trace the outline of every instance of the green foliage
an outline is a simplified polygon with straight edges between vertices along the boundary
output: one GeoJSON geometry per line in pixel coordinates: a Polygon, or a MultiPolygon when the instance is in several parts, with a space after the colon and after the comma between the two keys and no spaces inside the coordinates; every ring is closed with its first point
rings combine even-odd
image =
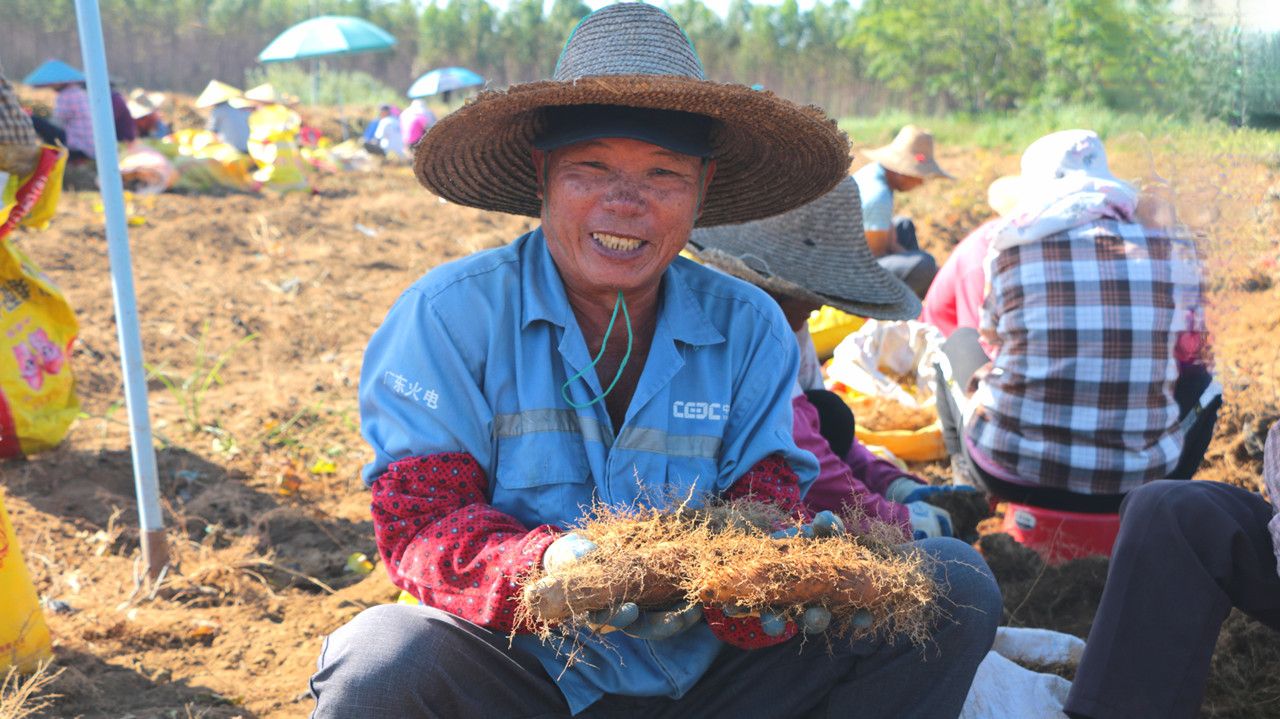
{"type": "Polygon", "coordinates": [[[991,148],[1007,153],[1019,153],[1034,140],[1048,133],[1072,127],[1092,128],[1105,140],[1130,135],[1142,135],[1154,142],[1171,144],[1188,153],[1214,154],[1219,153],[1248,155],[1252,157],[1273,156],[1280,152],[1280,134],[1264,130],[1235,128],[1218,119],[1183,119],[1161,113],[1126,113],[1095,106],[1059,105],[1036,105],[1017,112],[980,114],[958,113],[922,117],[918,114],[896,111],[868,117],[845,117],[838,124],[856,143],[873,146],[887,143],[903,124],[916,123],[929,128],[941,145],[991,148]]]}
{"type": "MultiPolygon", "coordinates": [[[[381,82],[367,73],[356,71],[335,71],[322,61],[317,63],[315,104],[324,105],[349,105],[374,106],[384,103],[405,104],[403,93],[381,82]]],[[[300,63],[281,64],[277,63],[250,69],[246,74],[244,87],[249,88],[265,82],[272,83],[277,91],[296,96],[305,102],[311,103],[312,77],[308,65],[300,63]]]]}
{"type": "Polygon", "coordinates": [[[1008,109],[1034,93],[1043,70],[1040,30],[1045,25],[1046,11],[1044,0],[917,0],[909,3],[896,0],[867,0],[851,33],[844,38],[845,45],[859,49],[867,59],[868,73],[895,89],[938,96],[946,106],[957,106],[973,112],[995,109],[1008,109]]]}
{"type": "Polygon", "coordinates": [[[1244,77],[1240,80],[1244,86],[1243,95],[1246,112],[1251,118],[1272,126],[1280,125],[1280,34],[1264,35],[1259,34],[1240,41],[1243,57],[1244,77]]]}
{"type": "Polygon", "coordinates": [[[188,430],[193,433],[202,431],[219,436],[226,433],[220,431],[216,424],[206,425],[203,420],[201,408],[204,396],[216,384],[222,384],[221,371],[228,361],[242,348],[257,338],[256,334],[247,335],[216,355],[207,352],[208,322],[202,326],[200,338],[192,340],[195,345],[195,355],[192,365],[184,375],[147,365],[148,379],[158,380],[177,403],[181,406],[188,430]]]}
{"type": "Polygon", "coordinates": [[[1173,12],[1167,0],[867,0],[843,43],[864,53],[869,74],[895,89],[936,99],[932,106],[976,112],[1022,108],[1053,108],[1062,104],[1092,106],[1137,113],[1170,113],[1184,118],[1216,117],[1240,122],[1251,106],[1280,115],[1280,41],[1274,36],[1245,38],[1239,29],[1225,30],[1173,12]]]}
{"type": "MultiPolygon", "coordinates": [[[[821,105],[835,115],[872,114],[889,107],[917,112],[1032,112],[1047,115],[1064,106],[1090,106],[1129,113],[1218,118],[1235,123],[1261,119],[1280,124],[1280,37],[1224,27],[1172,9],[1175,0],[822,0],[803,11],[796,0],[732,0],[724,18],[709,9],[703,0],[659,0],[681,24],[701,55],[709,79],[764,85],[791,100],[821,105]]],[[[351,56],[329,62],[320,82],[319,101],[370,104],[403,99],[402,91],[422,71],[449,65],[464,65],[484,75],[492,88],[549,76],[568,34],[589,9],[583,0],[507,0],[500,11],[492,0],[100,0],[112,72],[130,83],[195,93],[210,79],[269,81],[307,101],[311,93],[308,64],[294,63],[264,68],[253,59],[266,43],[291,24],[325,12],[366,18],[397,36],[394,52],[351,56]]],[[[6,4],[0,29],[0,49],[10,76],[21,75],[49,56],[77,59],[73,0],[0,0],[6,4]]]]}

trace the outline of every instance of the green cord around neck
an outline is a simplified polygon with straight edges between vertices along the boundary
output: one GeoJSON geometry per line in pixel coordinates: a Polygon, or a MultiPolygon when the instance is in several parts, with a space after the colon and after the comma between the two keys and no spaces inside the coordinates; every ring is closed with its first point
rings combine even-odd
{"type": "Polygon", "coordinates": [[[582,370],[576,373],[562,384],[561,391],[562,396],[569,405],[577,409],[585,408],[603,400],[614,388],[620,379],[631,355],[633,343],[633,331],[623,294],[620,290],[599,351],[596,357],[582,370]],[[621,308],[624,319],[627,335],[627,348],[614,378],[601,394],[584,403],[579,403],[570,398],[568,391],[569,386],[575,381],[581,378],[598,364],[604,356],[618,313],[621,308]]]}

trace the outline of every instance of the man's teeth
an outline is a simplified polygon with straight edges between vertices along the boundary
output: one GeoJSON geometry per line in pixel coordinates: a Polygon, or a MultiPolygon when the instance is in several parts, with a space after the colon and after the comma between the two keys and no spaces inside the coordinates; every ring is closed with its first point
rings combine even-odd
{"type": "Polygon", "coordinates": [[[593,237],[601,244],[609,249],[617,251],[629,251],[639,248],[643,241],[640,240],[602,233],[593,233],[593,237]]]}

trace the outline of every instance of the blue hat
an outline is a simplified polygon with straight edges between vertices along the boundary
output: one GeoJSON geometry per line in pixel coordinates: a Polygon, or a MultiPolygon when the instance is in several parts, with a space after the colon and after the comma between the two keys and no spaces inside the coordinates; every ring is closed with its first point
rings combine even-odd
{"type": "Polygon", "coordinates": [[[24,78],[24,84],[35,86],[42,86],[68,83],[85,82],[86,78],[81,71],[60,60],[52,59],[45,62],[24,78]]]}

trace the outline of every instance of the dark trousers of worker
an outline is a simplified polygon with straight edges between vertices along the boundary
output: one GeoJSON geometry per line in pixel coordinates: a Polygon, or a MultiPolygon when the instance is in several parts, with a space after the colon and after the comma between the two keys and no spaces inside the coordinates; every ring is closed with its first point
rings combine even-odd
{"type": "Polygon", "coordinates": [[[920,298],[924,297],[938,271],[938,265],[932,255],[920,249],[913,220],[905,217],[894,217],[895,240],[905,251],[878,257],[877,261],[880,266],[908,285],[920,298]]]}
{"type": "MultiPolygon", "coordinates": [[[[828,717],[951,719],[958,716],[978,665],[989,649],[1002,614],[999,590],[981,557],[970,547],[955,539],[929,539],[915,544],[938,560],[934,566],[942,613],[930,642],[922,648],[904,638],[827,642],[823,637],[797,637],[774,647],[748,651],[725,646],[701,680],[680,699],[607,695],[576,716],[581,717],[638,717],[644,719],[707,717],[763,718],[828,717]]],[[[343,717],[467,718],[568,717],[570,712],[557,686],[535,658],[508,646],[508,638],[434,608],[385,604],[365,611],[326,639],[311,686],[317,704],[312,719],[343,717]]]]}
{"type": "Polygon", "coordinates": [[[1273,509],[1260,495],[1229,485],[1205,481],[1157,481],[1130,492],[1121,509],[1121,528],[1110,564],[1104,592],[1065,709],[1071,717],[1094,719],[1149,717],[1172,719],[1197,716],[1204,692],[1219,628],[1233,606],[1275,629],[1280,629],[1280,574],[1267,526],[1273,509]]]}
{"type": "MultiPolygon", "coordinates": [[[[1198,470],[1211,441],[1221,403],[1221,397],[1214,398],[1205,408],[1198,409],[1199,400],[1214,378],[1204,367],[1194,366],[1182,370],[1174,388],[1174,398],[1179,408],[1179,422],[1194,411],[1198,412],[1183,436],[1183,446],[1177,465],[1167,475],[1166,479],[1191,479],[1198,470]]],[[[993,476],[971,461],[969,475],[973,482],[990,494],[1003,500],[1064,511],[1088,513],[1115,513],[1124,498],[1125,494],[1082,494],[1065,490],[1012,483],[993,476]]],[[[943,344],[943,350],[952,366],[955,380],[965,387],[974,372],[988,361],[978,339],[977,331],[971,328],[959,328],[943,344]]],[[[961,426],[962,434],[968,429],[961,426]]]]}

